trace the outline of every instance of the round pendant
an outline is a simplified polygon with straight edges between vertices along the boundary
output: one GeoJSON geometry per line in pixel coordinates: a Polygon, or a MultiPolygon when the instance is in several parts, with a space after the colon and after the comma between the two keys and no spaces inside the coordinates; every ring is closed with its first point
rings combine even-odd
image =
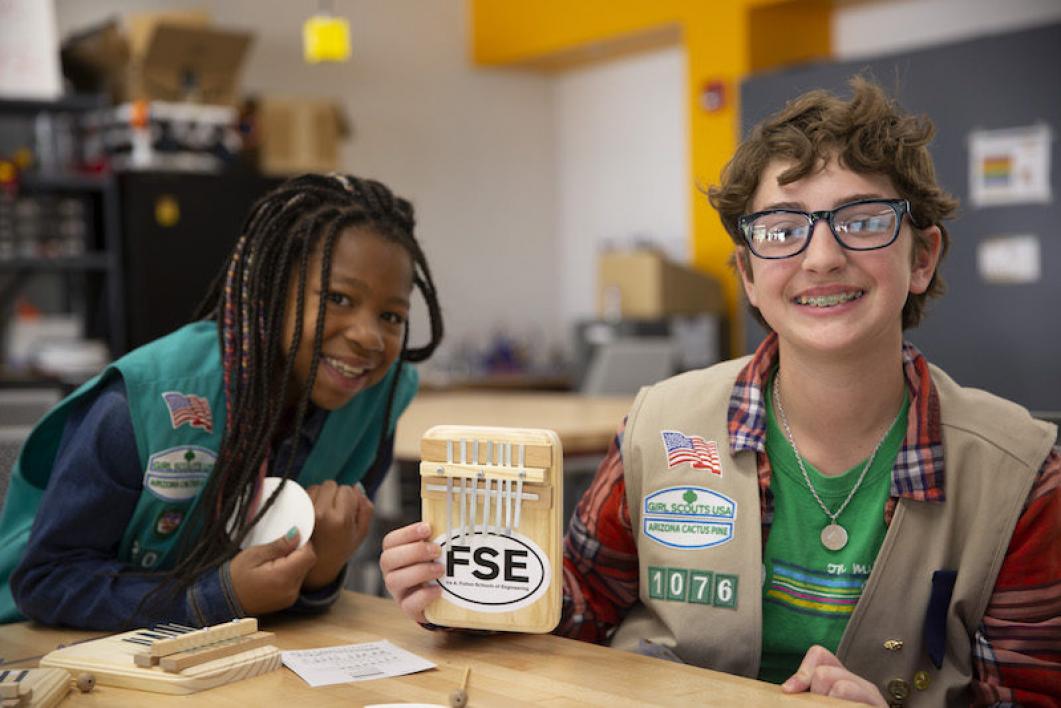
{"type": "Polygon", "coordinates": [[[833,522],[823,528],[820,537],[823,546],[827,549],[833,551],[837,551],[843,548],[847,543],[848,539],[848,535],[845,529],[837,523],[833,522]]]}

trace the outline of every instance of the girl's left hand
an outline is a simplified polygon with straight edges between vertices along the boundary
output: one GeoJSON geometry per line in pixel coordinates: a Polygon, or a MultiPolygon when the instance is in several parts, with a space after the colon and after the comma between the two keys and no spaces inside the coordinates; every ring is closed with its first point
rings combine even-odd
{"type": "Polygon", "coordinates": [[[887,703],[875,685],[869,681],[847,670],[836,656],[823,647],[815,645],[808,650],[797,672],[780,686],[785,693],[809,692],[814,694],[830,696],[875,706],[886,707],[887,703]]]}
{"type": "Polygon", "coordinates": [[[345,564],[366,537],[375,508],[358,486],[340,485],[331,479],[322,484],[309,487],[307,492],[313,502],[315,511],[315,525],[311,539],[318,561],[310,570],[303,584],[304,589],[310,591],[322,588],[335,581],[345,564]]]}

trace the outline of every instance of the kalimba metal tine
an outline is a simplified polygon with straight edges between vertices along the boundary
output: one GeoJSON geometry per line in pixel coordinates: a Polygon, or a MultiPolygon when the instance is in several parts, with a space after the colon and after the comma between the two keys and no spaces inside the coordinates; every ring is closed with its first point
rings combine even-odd
{"type": "Polygon", "coordinates": [[[513,528],[518,529],[520,528],[520,523],[523,495],[523,478],[521,477],[516,481],[517,487],[515,497],[516,498],[513,528]]]}
{"type": "Polygon", "coordinates": [[[465,543],[466,515],[467,507],[467,478],[461,478],[460,497],[459,534],[462,544],[465,543]]]}
{"type": "Polygon", "coordinates": [[[470,523],[471,533],[474,542],[475,527],[477,514],[477,492],[478,480],[475,476],[471,478],[470,509],[470,523]]]}
{"type": "Polygon", "coordinates": [[[166,637],[173,637],[180,636],[183,632],[178,632],[164,628],[154,627],[152,631],[162,634],[166,637]]]}
{"type": "Polygon", "coordinates": [[[453,508],[454,482],[453,477],[447,478],[446,493],[446,531],[445,538],[448,546],[451,542],[453,537],[452,528],[453,530],[453,508]]]}
{"type": "Polygon", "coordinates": [[[154,643],[152,641],[144,639],[139,639],[132,637],[124,637],[122,641],[139,644],[145,646],[150,646],[154,643]]]}
{"type": "Polygon", "coordinates": [[[498,479],[497,482],[495,512],[496,521],[495,525],[498,534],[500,534],[502,526],[502,506],[503,502],[502,495],[503,479],[498,479]]]}
{"type": "Polygon", "coordinates": [[[511,535],[512,527],[512,484],[510,479],[505,479],[505,524],[504,533],[507,535],[511,535]]]}

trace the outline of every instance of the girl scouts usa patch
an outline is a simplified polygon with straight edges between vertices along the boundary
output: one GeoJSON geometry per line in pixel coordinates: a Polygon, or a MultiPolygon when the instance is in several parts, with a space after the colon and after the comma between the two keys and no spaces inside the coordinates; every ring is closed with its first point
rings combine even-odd
{"type": "Polygon", "coordinates": [[[154,496],[164,501],[175,502],[185,501],[195,496],[205,483],[216,461],[216,454],[211,450],[198,446],[180,446],[155,453],[149,457],[144,479],[144,487],[154,496]]]}
{"type": "Polygon", "coordinates": [[[642,515],[643,533],[650,539],[667,547],[685,549],[702,549],[727,543],[734,537],[734,524],[737,508],[736,502],[726,496],[707,488],[692,486],[677,486],[659,490],[644,497],[642,515]]]}
{"type": "Polygon", "coordinates": [[[661,434],[666,453],[668,468],[672,468],[687,463],[695,470],[706,470],[715,475],[722,476],[722,470],[716,441],[705,441],[703,437],[694,435],[687,435],[678,431],[663,430],[661,434]]]}

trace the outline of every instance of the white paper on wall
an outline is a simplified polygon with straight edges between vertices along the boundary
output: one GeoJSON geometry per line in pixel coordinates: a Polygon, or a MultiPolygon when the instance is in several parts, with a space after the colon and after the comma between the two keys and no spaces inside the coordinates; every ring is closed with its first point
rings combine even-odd
{"type": "Polygon", "coordinates": [[[1040,242],[1037,236],[1028,234],[991,237],[980,242],[977,248],[977,258],[978,270],[982,279],[988,283],[1001,284],[1016,284],[1038,282],[1041,277],[1041,263],[1040,242]]]}
{"type": "Polygon", "coordinates": [[[0,96],[8,98],[43,99],[48,100],[58,98],[62,93],[62,82],[59,61],[59,43],[54,4],[51,0],[0,0],[0,96]]]}

